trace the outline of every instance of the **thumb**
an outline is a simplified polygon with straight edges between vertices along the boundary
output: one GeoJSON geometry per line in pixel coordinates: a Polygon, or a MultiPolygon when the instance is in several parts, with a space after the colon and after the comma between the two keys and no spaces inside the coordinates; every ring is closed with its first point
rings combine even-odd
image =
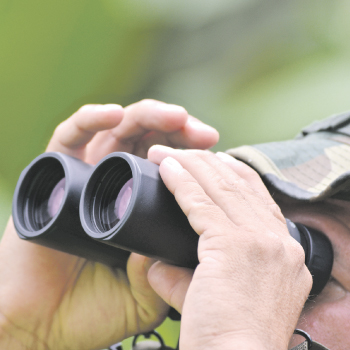
{"type": "Polygon", "coordinates": [[[191,282],[193,274],[193,270],[187,268],[183,268],[169,265],[159,261],[152,265],[148,272],[148,279],[151,286],[158,295],[169,305],[176,309],[180,313],[181,313],[187,291],[191,282]]]}

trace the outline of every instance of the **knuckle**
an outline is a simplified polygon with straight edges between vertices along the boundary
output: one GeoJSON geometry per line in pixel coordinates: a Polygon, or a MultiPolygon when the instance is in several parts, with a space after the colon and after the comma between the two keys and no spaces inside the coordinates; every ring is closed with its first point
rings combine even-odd
{"type": "Polygon", "coordinates": [[[160,103],[160,102],[154,99],[143,99],[141,100],[136,104],[144,106],[149,106],[154,105],[160,103]]]}
{"type": "Polygon", "coordinates": [[[242,163],[242,172],[244,175],[244,177],[250,180],[258,181],[262,181],[261,178],[257,172],[251,167],[244,163],[242,163]]]}
{"type": "Polygon", "coordinates": [[[91,110],[91,109],[95,108],[96,105],[92,104],[84,104],[86,105],[81,106],[76,113],[79,112],[91,110]]]}
{"type": "Polygon", "coordinates": [[[208,150],[201,150],[193,149],[195,150],[190,149],[185,151],[185,154],[187,154],[187,156],[192,158],[197,162],[204,160],[205,161],[214,156],[212,152],[208,150]]]}
{"type": "Polygon", "coordinates": [[[180,181],[176,187],[175,190],[175,196],[187,197],[191,195],[195,197],[199,196],[202,194],[196,182],[195,181],[189,174],[185,169],[180,169],[178,173],[180,177],[180,181]]]}
{"type": "Polygon", "coordinates": [[[187,211],[187,216],[190,223],[195,231],[201,236],[204,232],[209,232],[211,227],[215,224],[220,220],[223,220],[217,209],[214,203],[208,198],[204,198],[200,194],[197,198],[193,198],[194,200],[189,207],[187,211]]]}
{"type": "Polygon", "coordinates": [[[134,113],[138,113],[147,111],[148,109],[153,107],[157,104],[160,103],[159,101],[151,99],[143,99],[139,101],[131,104],[129,105],[125,108],[126,110],[134,113]]]}
{"type": "Polygon", "coordinates": [[[64,129],[67,121],[64,121],[62,122],[56,126],[56,127],[53,134],[55,137],[62,133],[62,132],[64,129]]]}
{"type": "Polygon", "coordinates": [[[285,255],[286,248],[283,241],[280,236],[271,231],[267,231],[261,234],[258,238],[254,240],[251,248],[260,259],[267,262],[274,261],[282,260],[285,255]]]}
{"type": "Polygon", "coordinates": [[[215,155],[209,150],[189,150],[189,152],[195,154],[199,157],[203,159],[214,158],[215,158],[215,155]]]}
{"type": "Polygon", "coordinates": [[[310,272],[306,266],[307,265],[303,265],[301,269],[296,271],[295,279],[295,283],[298,285],[298,289],[301,293],[304,292],[304,298],[307,299],[307,298],[310,293],[313,283],[313,278],[310,272]]]}
{"type": "Polygon", "coordinates": [[[266,240],[265,244],[266,248],[273,257],[273,259],[283,259],[286,253],[286,247],[283,241],[280,236],[274,233],[270,233],[270,239],[266,240]]]}
{"type": "Polygon", "coordinates": [[[240,192],[250,194],[254,194],[254,192],[248,185],[248,184],[245,179],[241,178],[242,177],[236,178],[223,178],[219,176],[217,176],[217,181],[216,181],[218,189],[218,190],[223,192],[229,194],[240,192]]]}
{"type": "Polygon", "coordinates": [[[269,206],[270,210],[273,215],[274,216],[278,219],[284,223],[285,223],[285,219],[280,208],[272,199],[272,200],[271,204],[269,201],[269,206]]]}
{"type": "Polygon", "coordinates": [[[312,287],[313,283],[313,278],[310,272],[306,266],[304,264],[304,272],[303,274],[304,284],[306,288],[307,292],[308,295],[312,287]]]}
{"type": "Polygon", "coordinates": [[[191,159],[192,162],[194,162],[198,163],[201,159],[200,155],[201,153],[201,151],[199,150],[186,150],[182,152],[182,154],[183,156],[188,158],[191,159]]]}
{"type": "Polygon", "coordinates": [[[200,193],[196,193],[192,198],[192,204],[190,207],[189,212],[189,216],[193,213],[202,213],[203,216],[211,213],[215,205],[212,200],[208,197],[204,196],[200,193]]]}
{"type": "Polygon", "coordinates": [[[203,159],[201,156],[202,151],[198,150],[186,150],[181,152],[181,157],[182,157],[187,160],[188,163],[191,163],[192,167],[193,166],[203,167],[203,159]]]}
{"type": "Polygon", "coordinates": [[[288,239],[289,250],[293,261],[294,263],[300,265],[298,266],[303,266],[305,263],[305,253],[303,247],[293,238],[289,236],[288,239]]]}
{"type": "Polygon", "coordinates": [[[219,178],[217,181],[218,188],[220,191],[227,192],[232,192],[236,189],[235,188],[239,186],[241,181],[239,179],[234,181],[235,182],[228,181],[227,179],[223,178],[219,178]]]}

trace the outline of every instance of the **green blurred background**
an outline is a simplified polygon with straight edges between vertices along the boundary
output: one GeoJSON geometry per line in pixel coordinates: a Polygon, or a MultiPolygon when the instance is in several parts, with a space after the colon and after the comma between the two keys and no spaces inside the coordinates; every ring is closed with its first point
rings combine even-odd
{"type": "MultiPolygon", "coordinates": [[[[10,213],[11,196],[21,170],[35,157],[43,151],[56,125],[85,103],[117,103],[125,105],[143,98],[153,98],[182,105],[192,114],[220,130],[221,138],[216,150],[222,150],[245,143],[256,143],[293,137],[301,127],[313,121],[350,108],[350,20],[350,2],[345,0],[299,0],[287,1],[265,0],[63,0],[54,2],[1,0],[0,5],[0,102],[1,110],[0,147],[0,226],[1,232],[10,213]]],[[[174,343],[174,332],[172,324],[165,327],[168,339],[174,343]]]]}

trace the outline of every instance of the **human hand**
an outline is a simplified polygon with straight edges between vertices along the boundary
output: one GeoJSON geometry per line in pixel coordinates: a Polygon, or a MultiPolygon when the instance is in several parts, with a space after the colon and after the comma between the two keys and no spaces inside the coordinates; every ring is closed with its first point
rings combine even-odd
{"type": "MultiPolygon", "coordinates": [[[[20,240],[10,220],[0,247],[0,323],[0,347],[4,349],[75,349],[96,349],[105,347],[129,336],[152,329],[162,321],[167,313],[168,307],[149,285],[147,278],[147,270],[154,261],[136,254],[130,256],[126,272],[122,270],[113,270],[107,266],[20,240]]],[[[113,151],[125,151],[142,156],[146,155],[148,147],[154,143],[162,143],[179,147],[196,147],[205,148],[213,146],[218,138],[218,132],[192,117],[181,107],[150,100],[145,100],[125,108],[115,105],[96,106],[92,105],[85,106],[57,127],[46,151],[62,152],[92,164],[96,163],[103,157],[113,151]]]]}
{"type": "Polygon", "coordinates": [[[287,349],[289,341],[312,285],[312,278],[304,263],[305,257],[302,247],[289,235],[283,215],[273,200],[256,172],[246,165],[223,153],[216,155],[202,151],[183,151],[155,145],[149,151],[149,159],[154,162],[160,164],[160,174],[165,184],[175,197],[194,230],[200,235],[198,249],[199,266],[193,271],[156,262],[150,269],[148,275],[151,286],[166,302],[182,313],[180,344],[180,350],[211,349],[287,349]]]}

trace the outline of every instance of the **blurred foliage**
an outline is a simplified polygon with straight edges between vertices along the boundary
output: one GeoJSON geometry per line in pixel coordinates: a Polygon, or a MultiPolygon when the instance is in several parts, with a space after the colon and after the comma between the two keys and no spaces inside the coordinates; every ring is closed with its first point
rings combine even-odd
{"type": "Polygon", "coordinates": [[[12,196],[10,191],[6,182],[2,181],[1,177],[0,180],[0,231],[0,237],[6,225],[6,224],[11,212],[11,204],[10,206],[12,196]]]}
{"type": "Polygon", "coordinates": [[[0,95],[1,117],[0,144],[0,228],[4,227],[10,210],[10,197],[20,172],[32,159],[43,151],[56,125],[85,103],[118,103],[125,105],[143,98],[153,98],[182,105],[192,114],[217,128],[222,135],[216,150],[224,149],[246,143],[256,143],[293,137],[301,127],[313,121],[350,108],[349,94],[350,88],[350,51],[349,47],[350,25],[348,18],[350,3],[345,0],[300,0],[288,1],[266,0],[127,0],[64,0],[57,2],[1,0],[0,5],[0,95]]]}

